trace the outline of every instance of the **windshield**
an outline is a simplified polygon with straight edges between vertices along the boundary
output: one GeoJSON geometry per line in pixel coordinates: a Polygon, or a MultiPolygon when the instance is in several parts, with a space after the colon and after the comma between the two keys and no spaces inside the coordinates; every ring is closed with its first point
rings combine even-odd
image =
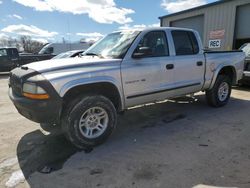
{"type": "Polygon", "coordinates": [[[50,44],[45,45],[41,50],[40,50],[38,54],[52,54],[54,50],[53,51],[53,47],[50,47],[50,44]]]}
{"type": "Polygon", "coordinates": [[[250,43],[246,43],[248,44],[244,44],[240,49],[244,52],[245,52],[246,56],[250,56],[250,43]]]}
{"type": "Polygon", "coordinates": [[[0,56],[7,56],[7,50],[5,49],[0,49],[0,56]]]}
{"type": "Polygon", "coordinates": [[[141,32],[139,31],[121,31],[119,32],[111,33],[95,44],[91,47],[85,52],[81,55],[94,55],[105,58],[105,57],[114,58],[123,58],[125,55],[128,49],[134,40],[138,35],[141,32]]]}

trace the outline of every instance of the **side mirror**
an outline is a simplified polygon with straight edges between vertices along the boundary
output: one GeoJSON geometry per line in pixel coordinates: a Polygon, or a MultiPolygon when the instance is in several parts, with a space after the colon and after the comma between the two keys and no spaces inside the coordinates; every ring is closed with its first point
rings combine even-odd
{"type": "Polygon", "coordinates": [[[137,59],[150,56],[152,55],[152,49],[149,47],[140,47],[139,49],[135,50],[135,51],[132,56],[133,58],[137,59]]]}

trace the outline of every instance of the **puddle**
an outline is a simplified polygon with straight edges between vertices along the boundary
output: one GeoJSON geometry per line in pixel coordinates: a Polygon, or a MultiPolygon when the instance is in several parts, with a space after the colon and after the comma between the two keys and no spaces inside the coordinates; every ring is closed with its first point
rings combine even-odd
{"type": "Polygon", "coordinates": [[[178,120],[186,118],[186,115],[182,114],[170,114],[166,116],[161,120],[164,124],[159,124],[151,122],[151,123],[144,126],[141,128],[150,128],[152,127],[165,125],[169,123],[171,123],[178,120]]]}
{"type": "Polygon", "coordinates": [[[51,172],[61,169],[63,165],[67,160],[69,158],[79,150],[70,144],[65,138],[63,134],[56,135],[50,134],[52,135],[45,135],[39,130],[38,130],[25,135],[20,141],[17,148],[17,155],[19,163],[25,177],[27,178],[33,173],[42,169],[47,166],[47,167],[51,168],[51,172]]]}
{"type": "Polygon", "coordinates": [[[238,188],[236,187],[224,187],[212,186],[200,184],[193,187],[194,188],[238,188]]]}

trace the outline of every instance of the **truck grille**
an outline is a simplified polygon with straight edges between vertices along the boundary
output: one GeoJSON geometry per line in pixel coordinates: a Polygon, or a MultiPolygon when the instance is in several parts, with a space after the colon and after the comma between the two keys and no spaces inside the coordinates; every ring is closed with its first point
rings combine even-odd
{"type": "Polygon", "coordinates": [[[21,79],[14,74],[11,74],[9,80],[10,78],[9,84],[10,82],[10,86],[12,89],[13,94],[17,95],[18,96],[22,96],[22,86],[21,79]]]}

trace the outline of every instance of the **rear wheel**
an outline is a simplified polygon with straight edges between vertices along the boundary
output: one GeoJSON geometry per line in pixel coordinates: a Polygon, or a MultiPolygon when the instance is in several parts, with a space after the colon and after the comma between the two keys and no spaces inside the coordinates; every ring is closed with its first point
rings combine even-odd
{"type": "Polygon", "coordinates": [[[223,106],[227,104],[230,98],[231,92],[232,82],[230,78],[228,76],[224,75],[218,75],[217,79],[212,89],[207,91],[206,92],[206,96],[208,104],[214,107],[219,107],[223,106]]]}
{"type": "Polygon", "coordinates": [[[88,96],[80,97],[73,101],[68,105],[67,109],[63,115],[62,122],[62,127],[64,132],[66,136],[72,143],[72,144],[81,149],[85,149],[91,147],[101,144],[108,138],[113,131],[116,125],[117,114],[114,106],[110,100],[103,96],[98,95],[94,96],[88,96]]]}

